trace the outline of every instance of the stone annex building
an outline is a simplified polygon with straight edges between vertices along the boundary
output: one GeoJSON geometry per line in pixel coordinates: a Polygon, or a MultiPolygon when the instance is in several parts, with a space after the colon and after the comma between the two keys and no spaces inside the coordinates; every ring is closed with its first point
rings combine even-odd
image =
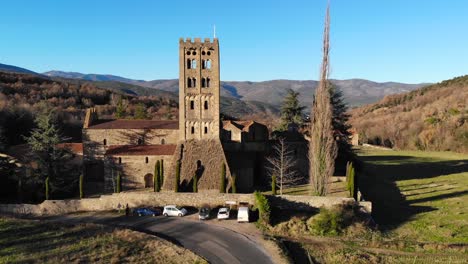
{"type": "Polygon", "coordinates": [[[232,175],[236,178],[237,192],[250,192],[265,174],[263,166],[269,133],[265,125],[252,121],[220,121],[220,84],[219,43],[217,38],[204,40],[187,38],[179,41],[179,121],[133,120],[100,120],[95,109],[88,109],[86,115],[83,128],[84,179],[95,188],[97,192],[110,192],[114,190],[118,172],[121,176],[123,190],[148,188],[153,186],[153,175],[156,162],[162,159],[164,166],[164,177],[163,190],[173,190],[175,181],[175,167],[178,160],[181,164],[180,183],[179,189],[188,191],[192,190],[193,176],[198,175],[198,190],[219,190],[222,164],[226,164],[226,190],[229,191],[232,185],[232,175]]]}

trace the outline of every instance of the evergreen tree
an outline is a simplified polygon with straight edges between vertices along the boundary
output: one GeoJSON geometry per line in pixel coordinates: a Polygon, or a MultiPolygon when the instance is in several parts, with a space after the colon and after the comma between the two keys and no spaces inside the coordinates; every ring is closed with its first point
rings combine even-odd
{"type": "Polygon", "coordinates": [[[148,118],[145,105],[141,103],[137,105],[135,110],[134,117],[136,119],[148,119],[148,118]]]}
{"type": "Polygon", "coordinates": [[[154,176],[153,182],[154,184],[154,192],[159,192],[160,190],[160,161],[158,160],[155,165],[154,176]]]}
{"type": "Polygon", "coordinates": [[[288,130],[288,127],[291,126],[298,128],[303,125],[303,119],[304,115],[303,112],[305,107],[300,105],[298,98],[300,93],[293,90],[289,89],[287,94],[282,104],[281,109],[281,121],[278,130],[280,131],[284,131],[288,130]]]}
{"type": "Polygon", "coordinates": [[[180,176],[180,161],[177,161],[176,164],[176,175],[174,184],[174,188],[175,192],[179,192],[180,176]]]}
{"type": "Polygon", "coordinates": [[[121,180],[121,172],[119,171],[118,173],[117,171],[116,187],[116,193],[120,193],[121,191],[121,185],[122,187],[121,180]]]}
{"type": "Polygon", "coordinates": [[[197,188],[198,186],[198,180],[197,173],[195,173],[193,177],[193,191],[195,194],[198,190],[197,188]]]}
{"type": "Polygon", "coordinates": [[[67,149],[58,147],[58,144],[63,140],[56,125],[53,113],[47,106],[43,106],[35,118],[36,129],[33,129],[29,137],[25,138],[31,150],[30,156],[38,165],[33,174],[37,177],[30,179],[35,183],[43,184],[46,178],[49,178],[50,192],[62,195],[72,191],[78,179],[76,169],[72,166],[70,162],[73,157],[72,153],[67,149]]]}
{"type": "Polygon", "coordinates": [[[162,188],[164,181],[164,160],[161,160],[160,173],[160,185],[162,188]]]}
{"type": "Polygon", "coordinates": [[[82,173],[79,177],[79,195],[80,199],[84,198],[83,183],[84,185],[84,177],[82,173]]]}
{"type": "Polygon", "coordinates": [[[315,99],[312,109],[309,148],[310,173],[309,174],[312,192],[314,195],[325,196],[328,192],[330,179],[334,172],[335,164],[335,160],[337,153],[337,148],[334,135],[333,126],[333,108],[331,104],[330,91],[330,87],[328,79],[329,71],[329,40],[330,18],[329,5],[326,12],[323,46],[323,53],[319,84],[315,92],[315,99]]]}
{"type": "Polygon", "coordinates": [[[231,178],[232,180],[232,187],[231,189],[232,193],[237,193],[237,185],[236,187],[237,182],[236,184],[237,177],[236,173],[233,173],[231,178]]]}
{"type": "Polygon", "coordinates": [[[272,195],[276,195],[277,194],[276,191],[276,175],[274,174],[272,174],[271,185],[272,191],[272,195]]]}
{"type": "Polygon", "coordinates": [[[352,153],[352,147],[349,142],[349,138],[352,134],[348,131],[351,127],[348,123],[350,116],[347,112],[348,110],[348,106],[344,100],[343,92],[330,83],[330,94],[331,102],[333,109],[333,119],[332,124],[335,134],[335,138],[338,138],[337,142],[338,150],[339,155],[347,155],[352,153]]]}
{"type": "Polygon", "coordinates": [[[223,163],[221,169],[221,173],[220,177],[221,175],[220,184],[220,193],[224,193],[226,192],[225,188],[226,189],[225,181],[226,175],[226,167],[225,163],[223,163]]]}
{"type": "Polygon", "coordinates": [[[120,97],[117,103],[115,116],[119,119],[124,118],[126,113],[125,114],[125,109],[122,97],[120,97]]]}

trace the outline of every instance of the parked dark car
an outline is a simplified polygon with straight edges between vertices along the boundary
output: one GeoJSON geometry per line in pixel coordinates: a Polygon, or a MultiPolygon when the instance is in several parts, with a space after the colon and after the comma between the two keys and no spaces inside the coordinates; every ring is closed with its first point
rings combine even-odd
{"type": "Polygon", "coordinates": [[[204,220],[208,219],[210,215],[210,211],[211,211],[209,207],[202,207],[201,209],[200,207],[199,216],[199,220],[204,220]]]}
{"type": "Polygon", "coordinates": [[[148,208],[144,207],[146,208],[137,208],[133,211],[134,213],[134,215],[143,216],[154,216],[161,215],[161,210],[152,208],[148,208]]]}

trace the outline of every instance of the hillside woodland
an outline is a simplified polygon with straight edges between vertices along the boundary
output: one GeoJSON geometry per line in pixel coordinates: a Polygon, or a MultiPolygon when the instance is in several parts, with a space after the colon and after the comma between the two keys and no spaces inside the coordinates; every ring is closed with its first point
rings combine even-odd
{"type": "Polygon", "coordinates": [[[359,132],[362,143],[368,143],[400,149],[419,150],[427,150],[468,152],[468,75],[437,83],[407,93],[387,96],[377,103],[353,109],[351,115],[350,123],[359,132]]]}
{"type": "Polygon", "coordinates": [[[63,134],[75,141],[80,140],[82,121],[84,117],[86,108],[98,106],[98,114],[105,118],[113,118],[119,103],[123,105],[123,118],[146,118],[171,119],[177,118],[177,102],[169,98],[158,96],[134,96],[101,88],[90,82],[86,82],[59,80],[54,80],[44,76],[4,72],[0,72],[0,124],[1,138],[5,145],[13,145],[24,143],[23,136],[27,136],[34,126],[34,117],[41,104],[46,103],[53,108],[61,125],[63,134]]]}

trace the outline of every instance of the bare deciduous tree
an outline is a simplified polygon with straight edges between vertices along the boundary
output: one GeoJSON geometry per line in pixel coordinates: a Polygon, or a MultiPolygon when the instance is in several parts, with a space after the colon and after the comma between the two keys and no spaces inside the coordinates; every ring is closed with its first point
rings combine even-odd
{"type": "Polygon", "coordinates": [[[295,168],[296,164],[296,158],[294,157],[293,150],[289,148],[288,144],[285,142],[284,138],[279,138],[278,143],[273,146],[273,152],[271,156],[266,158],[269,164],[267,167],[270,177],[277,176],[276,184],[280,191],[280,195],[284,194],[283,193],[283,188],[289,187],[298,184],[302,180],[299,174],[295,168]]]}
{"type": "Polygon", "coordinates": [[[330,19],[329,5],[328,3],[325,20],[323,46],[323,55],[320,76],[319,84],[316,90],[315,98],[311,116],[312,117],[311,128],[310,127],[311,134],[309,150],[310,170],[309,176],[313,194],[321,196],[325,196],[328,192],[329,184],[329,180],[334,171],[335,160],[337,153],[337,148],[333,133],[332,123],[333,115],[333,109],[331,104],[330,91],[330,86],[328,81],[329,69],[329,41],[330,19]]]}

